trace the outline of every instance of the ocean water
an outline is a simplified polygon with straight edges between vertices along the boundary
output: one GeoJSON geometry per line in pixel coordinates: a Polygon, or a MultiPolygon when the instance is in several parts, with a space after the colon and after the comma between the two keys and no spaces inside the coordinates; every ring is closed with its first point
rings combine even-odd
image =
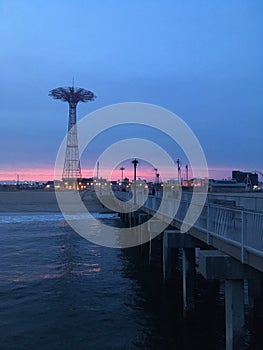
{"type": "MultiPolygon", "coordinates": [[[[60,214],[22,213],[0,214],[0,350],[26,350],[47,349],[54,350],[147,349],[151,350],[174,349],[224,349],[224,306],[220,284],[208,285],[202,278],[197,284],[197,305],[195,315],[190,319],[184,319],[182,311],[182,288],[179,276],[169,285],[164,285],[162,281],[160,260],[157,249],[155,262],[148,265],[147,248],[114,249],[98,246],[83,239],[71,229],[60,214]]],[[[88,229],[96,231],[101,229],[101,221],[117,228],[123,225],[117,216],[112,214],[97,214],[98,222],[88,229]]]]}

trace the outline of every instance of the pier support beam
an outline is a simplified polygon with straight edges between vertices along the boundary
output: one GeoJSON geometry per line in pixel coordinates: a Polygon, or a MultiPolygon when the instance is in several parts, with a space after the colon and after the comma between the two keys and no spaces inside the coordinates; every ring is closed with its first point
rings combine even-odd
{"type": "Polygon", "coordinates": [[[128,223],[127,221],[128,227],[130,227],[132,226],[132,213],[130,212],[127,213],[128,217],[128,223]]]}
{"type": "Polygon", "coordinates": [[[200,251],[199,260],[199,271],[206,279],[217,279],[225,280],[225,312],[226,322],[225,320],[226,328],[226,350],[239,350],[244,349],[244,328],[245,324],[244,307],[244,279],[261,279],[262,273],[222,252],[215,250],[211,250],[209,251],[200,251]]]}
{"type": "Polygon", "coordinates": [[[249,306],[251,309],[255,309],[258,301],[263,297],[263,273],[262,275],[262,279],[258,280],[256,280],[252,279],[248,280],[248,290],[249,306]]]}
{"type": "Polygon", "coordinates": [[[196,271],[195,262],[195,248],[207,248],[206,244],[191,236],[178,230],[165,230],[163,234],[163,276],[164,280],[171,278],[172,274],[172,261],[171,252],[174,248],[178,249],[182,249],[182,268],[183,290],[183,310],[185,316],[189,315],[194,310],[195,304],[195,277],[196,271]]]}
{"type": "Polygon", "coordinates": [[[135,226],[139,224],[139,217],[140,213],[139,211],[135,211],[131,213],[132,222],[132,226],[135,226]]]}
{"type": "MultiPolygon", "coordinates": [[[[149,235],[149,263],[150,265],[152,260],[153,244],[153,238],[154,238],[159,234],[163,232],[163,231],[167,226],[168,225],[158,219],[152,219],[147,222],[148,231],[149,235]]],[[[154,240],[155,242],[157,241],[155,240],[154,240]]]]}
{"type": "Polygon", "coordinates": [[[149,217],[149,215],[145,213],[139,213],[138,218],[138,224],[140,225],[147,221],[149,217]]]}
{"type": "Polygon", "coordinates": [[[190,312],[194,310],[195,302],[195,252],[195,248],[183,248],[182,251],[182,256],[183,278],[183,307],[184,313],[185,315],[190,312]]]}
{"type": "Polygon", "coordinates": [[[143,242],[144,242],[149,239],[148,238],[149,234],[147,228],[144,227],[146,226],[140,226],[148,220],[149,216],[148,214],[143,213],[139,213],[138,220],[139,230],[139,243],[141,247],[141,251],[142,253],[143,242]]]}
{"type": "Polygon", "coordinates": [[[170,231],[165,230],[163,233],[163,274],[163,280],[165,281],[171,278],[172,273],[171,268],[171,249],[169,246],[169,233],[170,231]]]}
{"type": "Polygon", "coordinates": [[[244,348],[244,327],[245,323],[244,310],[244,281],[241,279],[233,280],[225,280],[225,301],[226,335],[226,349],[228,350],[233,349],[240,350],[244,348]]]}
{"type": "Polygon", "coordinates": [[[127,223],[127,218],[128,216],[127,215],[129,214],[125,213],[122,213],[122,221],[125,223],[127,223]]]}
{"type": "MultiPolygon", "coordinates": [[[[183,233],[179,230],[164,230],[163,235],[163,276],[164,280],[169,279],[171,276],[172,267],[171,252],[172,249],[178,249],[182,248],[187,250],[188,249],[203,248],[207,248],[206,244],[186,233],[183,233]]],[[[192,259],[190,256],[192,253],[185,251],[185,259],[183,259],[185,262],[184,269],[185,267],[185,276],[187,275],[187,271],[189,270],[192,259]]]]}

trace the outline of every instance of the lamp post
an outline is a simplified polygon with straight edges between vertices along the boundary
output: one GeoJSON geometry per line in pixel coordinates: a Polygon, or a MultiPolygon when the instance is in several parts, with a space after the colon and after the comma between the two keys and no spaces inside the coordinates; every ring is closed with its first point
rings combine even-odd
{"type": "Polygon", "coordinates": [[[136,205],[136,170],[138,163],[139,163],[137,159],[134,159],[132,162],[132,163],[134,166],[134,205],[136,205]]]}
{"type": "Polygon", "coordinates": [[[157,182],[157,173],[158,169],[156,168],[154,168],[155,174],[155,182],[157,182]]]}
{"type": "Polygon", "coordinates": [[[126,168],[122,167],[120,168],[121,172],[121,178],[123,184],[123,173],[125,169],[126,168]]]}
{"type": "Polygon", "coordinates": [[[123,183],[124,178],[123,173],[125,169],[126,168],[122,167],[120,168],[121,172],[121,187],[122,191],[124,187],[124,181],[123,183]]]}
{"type": "Polygon", "coordinates": [[[157,182],[156,180],[157,184],[157,188],[159,186],[159,182],[160,174],[158,173],[156,174],[157,182]]]}
{"type": "Polygon", "coordinates": [[[180,159],[177,159],[176,164],[177,162],[178,177],[178,184],[181,184],[181,164],[180,159]]]}

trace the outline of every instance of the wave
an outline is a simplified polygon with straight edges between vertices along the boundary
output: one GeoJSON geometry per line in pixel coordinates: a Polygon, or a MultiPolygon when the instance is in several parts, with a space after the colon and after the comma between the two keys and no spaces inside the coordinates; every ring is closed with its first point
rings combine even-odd
{"type": "Polygon", "coordinates": [[[114,213],[97,213],[95,212],[91,214],[90,213],[74,214],[68,214],[64,216],[60,213],[54,213],[50,214],[50,213],[45,214],[41,213],[15,213],[5,214],[0,215],[0,224],[14,224],[18,223],[39,222],[56,221],[73,220],[78,220],[85,219],[93,217],[97,219],[111,219],[118,218],[118,214],[114,213]]]}

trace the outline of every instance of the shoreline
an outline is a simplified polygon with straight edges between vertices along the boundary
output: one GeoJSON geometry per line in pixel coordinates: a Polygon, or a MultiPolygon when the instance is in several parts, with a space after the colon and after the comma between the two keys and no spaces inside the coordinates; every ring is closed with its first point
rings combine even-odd
{"type": "MultiPolygon", "coordinates": [[[[43,212],[47,213],[49,212],[62,213],[58,205],[56,196],[55,191],[37,190],[28,190],[22,191],[0,191],[0,213],[15,213],[20,212],[27,213],[31,213],[35,212],[39,213],[43,212]]],[[[98,199],[95,192],[87,192],[84,197],[83,202],[86,207],[87,207],[89,212],[93,212],[108,213],[112,212],[108,208],[104,208],[98,199]]]]}

